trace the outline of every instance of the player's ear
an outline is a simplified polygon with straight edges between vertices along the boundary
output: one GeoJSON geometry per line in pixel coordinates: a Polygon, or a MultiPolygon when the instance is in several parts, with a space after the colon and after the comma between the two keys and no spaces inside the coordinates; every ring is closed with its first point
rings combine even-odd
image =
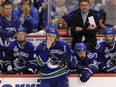
{"type": "Polygon", "coordinates": [[[17,34],[16,35],[15,33],[14,38],[17,39],[17,34]]]}

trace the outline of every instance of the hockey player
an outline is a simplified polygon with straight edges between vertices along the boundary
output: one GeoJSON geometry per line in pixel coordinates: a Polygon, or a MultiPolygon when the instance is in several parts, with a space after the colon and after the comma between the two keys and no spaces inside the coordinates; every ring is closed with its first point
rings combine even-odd
{"type": "Polygon", "coordinates": [[[96,46],[97,58],[97,59],[99,63],[98,66],[99,64],[100,72],[104,73],[102,72],[107,73],[116,73],[116,41],[114,40],[115,38],[115,33],[116,33],[114,29],[111,27],[109,27],[105,29],[104,32],[105,41],[104,41],[100,43],[96,46]]]}
{"type": "Polygon", "coordinates": [[[46,32],[46,40],[41,43],[38,46],[35,52],[36,52],[37,58],[36,58],[38,63],[41,68],[40,67],[40,72],[41,80],[40,87],[67,87],[67,74],[68,66],[71,67],[69,66],[75,67],[76,65],[76,60],[68,44],[64,42],[60,41],[59,40],[59,34],[57,30],[54,26],[48,26],[46,32]]]}
{"type": "Polygon", "coordinates": [[[36,67],[36,60],[34,58],[34,54],[33,56],[34,52],[34,48],[33,44],[27,41],[26,40],[27,33],[25,29],[23,28],[19,28],[16,33],[15,40],[16,38],[16,40],[10,43],[6,48],[6,53],[5,62],[6,74],[22,74],[20,73],[27,74],[31,74],[35,73],[36,67]]]}
{"type": "Polygon", "coordinates": [[[3,47],[0,43],[0,74],[3,74],[4,72],[4,59],[3,55],[4,45],[3,47]]]}
{"type": "Polygon", "coordinates": [[[84,82],[88,81],[93,74],[98,72],[98,68],[96,58],[94,55],[95,54],[93,54],[88,50],[87,49],[84,43],[80,42],[82,43],[78,43],[75,45],[74,52],[77,58],[78,64],[76,70],[77,70],[76,74],[77,72],[81,74],[80,76],[80,80],[83,82],[84,82]]]}

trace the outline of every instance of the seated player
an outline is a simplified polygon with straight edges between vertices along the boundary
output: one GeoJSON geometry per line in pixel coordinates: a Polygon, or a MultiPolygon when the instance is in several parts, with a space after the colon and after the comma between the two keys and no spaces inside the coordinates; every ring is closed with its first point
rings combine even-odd
{"type": "Polygon", "coordinates": [[[6,47],[5,54],[6,52],[5,61],[6,74],[22,74],[20,73],[27,74],[31,74],[35,73],[36,69],[37,69],[36,60],[34,58],[34,47],[32,43],[27,41],[26,42],[27,33],[25,29],[24,28],[21,28],[17,29],[17,30],[15,38],[16,40],[12,42],[8,45],[6,47]]]}
{"type": "Polygon", "coordinates": [[[100,71],[100,72],[105,73],[116,73],[116,44],[115,37],[116,31],[113,29],[115,28],[109,27],[105,29],[104,32],[105,41],[102,42],[97,45],[96,48],[97,58],[98,64],[100,71]]]}
{"type": "Polygon", "coordinates": [[[88,50],[87,49],[84,43],[78,43],[75,45],[74,52],[77,58],[78,63],[76,68],[77,72],[75,73],[80,73],[81,75],[80,74],[80,79],[83,83],[84,82],[88,81],[93,74],[98,72],[98,68],[96,58],[93,53],[92,53],[88,50]]]}

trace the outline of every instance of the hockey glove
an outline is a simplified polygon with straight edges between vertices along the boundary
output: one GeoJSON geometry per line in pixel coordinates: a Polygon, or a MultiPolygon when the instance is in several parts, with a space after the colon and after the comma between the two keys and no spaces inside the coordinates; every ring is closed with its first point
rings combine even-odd
{"type": "Polygon", "coordinates": [[[3,72],[3,67],[1,63],[0,65],[0,74],[4,73],[3,72]]]}
{"type": "Polygon", "coordinates": [[[89,80],[92,74],[90,71],[85,69],[86,70],[83,70],[81,75],[80,76],[80,80],[83,82],[85,82],[89,80]]]}
{"type": "Polygon", "coordinates": [[[10,64],[7,68],[7,70],[6,74],[18,74],[18,69],[14,68],[13,69],[11,65],[10,64]]]}
{"type": "Polygon", "coordinates": [[[59,60],[58,63],[59,67],[61,68],[65,66],[65,62],[63,60],[59,60]]]}
{"type": "Polygon", "coordinates": [[[71,55],[67,53],[63,53],[63,60],[67,62],[69,64],[70,64],[72,60],[71,55]]]}
{"type": "Polygon", "coordinates": [[[30,68],[26,70],[23,74],[34,74],[34,73],[33,69],[30,68]]]}
{"type": "Polygon", "coordinates": [[[67,76],[70,76],[71,72],[72,74],[71,70],[68,70],[67,72],[67,76]]]}

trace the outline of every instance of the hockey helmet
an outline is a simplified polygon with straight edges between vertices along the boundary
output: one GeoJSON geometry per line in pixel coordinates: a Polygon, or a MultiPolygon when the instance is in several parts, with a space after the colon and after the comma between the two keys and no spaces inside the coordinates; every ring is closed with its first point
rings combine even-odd
{"type": "Polygon", "coordinates": [[[115,36],[116,32],[114,28],[110,27],[109,27],[104,30],[105,42],[108,44],[112,44],[114,41],[115,36]],[[108,38],[107,35],[113,35],[113,38],[108,38]]]}
{"type": "Polygon", "coordinates": [[[17,33],[18,32],[22,32],[27,33],[27,30],[25,28],[21,27],[17,29],[16,32],[17,33]]]}
{"type": "Polygon", "coordinates": [[[85,51],[87,49],[84,43],[80,42],[81,43],[77,43],[74,48],[75,51],[78,52],[85,51]]]}
{"type": "Polygon", "coordinates": [[[59,37],[59,33],[55,26],[48,26],[46,30],[46,33],[57,34],[55,35],[59,37]]]}
{"type": "Polygon", "coordinates": [[[114,28],[113,27],[109,27],[104,30],[104,34],[115,34],[116,32],[114,28]]]}

